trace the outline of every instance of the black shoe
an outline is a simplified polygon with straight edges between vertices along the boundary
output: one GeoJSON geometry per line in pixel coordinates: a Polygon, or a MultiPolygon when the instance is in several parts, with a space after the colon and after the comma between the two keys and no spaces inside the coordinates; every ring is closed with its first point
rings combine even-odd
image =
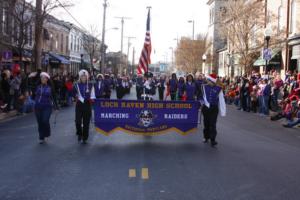
{"type": "Polygon", "coordinates": [[[209,139],[205,139],[204,138],[203,143],[205,143],[205,144],[209,142],[209,139]]]}
{"type": "Polygon", "coordinates": [[[218,144],[216,141],[211,141],[211,146],[214,147],[218,144]]]}
{"type": "Polygon", "coordinates": [[[82,138],[79,134],[78,136],[78,142],[81,142],[82,140],[82,138]]]}
{"type": "Polygon", "coordinates": [[[45,140],[44,139],[40,139],[39,144],[44,144],[45,142],[45,140]]]}
{"type": "Polygon", "coordinates": [[[287,124],[283,124],[283,127],[287,128],[291,128],[292,127],[287,124]]]}
{"type": "Polygon", "coordinates": [[[82,144],[87,144],[87,142],[88,141],[84,140],[83,139],[82,144]]]}

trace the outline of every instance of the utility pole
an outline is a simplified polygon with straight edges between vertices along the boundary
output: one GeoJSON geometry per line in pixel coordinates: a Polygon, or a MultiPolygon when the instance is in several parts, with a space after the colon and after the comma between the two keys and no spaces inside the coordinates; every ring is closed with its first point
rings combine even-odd
{"type": "Polygon", "coordinates": [[[188,23],[192,23],[192,40],[196,39],[195,38],[194,35],[195,37],[195,20],[189,20],[188,23]]]}
{"type": "Polygon", "coordinates": [[[105,62],[105,55],[106,51],[105,46],[105,34],[106,30],[105,32],[106,26],[106,14],[107,4],[107,0],[104,0],[103,9],[104,9],[103,16],[103,20],[102,35],[101,52],[101,65],[100,72],[102,73],[104,72],[105,62]]]}
{"type": "Polygon", "coordinates": [[[134,74],[134,70],[133,69],[135,65],[135,47],[133,47],[132,58],[132,70],[131,68],[132,76],[134,74]]]}
{"type": "Polygon", "coordinates": [[[42,46],[43,40],[42,35],[43,31],[43,23],[42,14],[43,0],[36,0],[36,9],[35,28],[35,47],[34,51],[35,61],[35,65],[33,68],[33,70],[41,69],[42,68],[41,63],[42,65],[42,57],[41,59],[42,53],[42,46]]]}
{"type": "Polygon", "coordinates": [[[290,29],[290,0],[287,0],[287,18],[286,33],[286,42],[285,46],[286,50],[286,56],[285,63],[286,61],[285,68],[285,72],[289,70],[290,66],[288,65],[290,65],[289,60],[289,46],[288,41],[290,29]]]}
{"type": "MultiPolygon", "coordinates": [[[[130,66],[129,59],[129,53],[131,44],[130,41],[131,39],[135,39],[137,37],[127,37],[128,39],[128,43],[127,56],[128,61],[127,65],[127,69],[129,69],[129,64],[130,66]]],[[[130,69],[130,71],[131,71],[131,70],[130,69]]]]}
{"type": "Polygon", "coordinates": [[[121,19],[121,47],[120,58],[120,62],[119,73],[123,72],[122,71],[122,61],[123,47],[124,31],[124,25],[125,19],[132,19],[128,17],[114,17],[120,19],[121,19]]]}

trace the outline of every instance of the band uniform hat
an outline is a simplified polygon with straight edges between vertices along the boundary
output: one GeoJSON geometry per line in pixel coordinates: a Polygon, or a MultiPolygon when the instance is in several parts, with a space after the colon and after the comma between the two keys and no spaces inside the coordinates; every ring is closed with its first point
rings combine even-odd
{"type": "Polygon", "coordinates": [[[103,74],[97,74],[97,78],[101,77],[103,80],[104,78],[103,74]]]}
{"type": "Polygon", "coordinates": [[[153,73],[149,72],[147,72],[143,75],[148,78],[152,78],[153,77],[153,73]]]}
{"type": "Polygon", "coordinates": [[[45,78],[50,79],[50,75],[49,74],[45,72],[41,72],[40,77],[42,78],[43,77],[47,77],[45,78]]]}
{"type": "Polygon", "coordinates": [[[82,75],[86,75],[88,79],[89,75],[88,71],[83,69],[84,70],[80,70],[79,73],[79,77],[84,76],[82,75]]]}

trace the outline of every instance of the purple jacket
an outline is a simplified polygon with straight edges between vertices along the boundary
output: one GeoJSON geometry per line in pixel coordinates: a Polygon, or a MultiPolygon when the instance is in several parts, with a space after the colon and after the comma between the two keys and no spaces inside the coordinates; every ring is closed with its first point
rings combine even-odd
{"type": "Polygon", "coordinates": [[[194,82],[190,83],[187,82],[185,85],[186,92],[187,98],[187,100],[191,100],[189,101],[195,100],[196,92],[196,84],[194,82]]]}
{"type": "Polygon", "coordinates": [[[52,107],[54,103],[54,99],[52,94],[52,90],[50,86],[48,85],[39,85],[36,90],[35,103],[35,107],[40,109],[50,107],[52,107]]]}

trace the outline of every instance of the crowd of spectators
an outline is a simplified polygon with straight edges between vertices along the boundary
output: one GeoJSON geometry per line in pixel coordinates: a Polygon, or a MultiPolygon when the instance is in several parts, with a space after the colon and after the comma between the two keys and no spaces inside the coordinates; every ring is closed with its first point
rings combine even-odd
{"type": "Polygon", "coordinates": [[[289,71],[285,74],[285,78],[283,80],[279,73],[274,71],[267,74],[260,74],[253,71],[250,75],[246,75],[239,77],[235,77],[233,81],[226,77],[224,78],[219,78],[224,87],[225,91],[226,103],[236,105],[238,109],[247,112],[257,113],[261,116],[270,116],[271,121],[276,121],[285,117],[286,123],[282,126],[290,128],[300,124],[300,76],[297,72],[293,73],[289,71]]]}

